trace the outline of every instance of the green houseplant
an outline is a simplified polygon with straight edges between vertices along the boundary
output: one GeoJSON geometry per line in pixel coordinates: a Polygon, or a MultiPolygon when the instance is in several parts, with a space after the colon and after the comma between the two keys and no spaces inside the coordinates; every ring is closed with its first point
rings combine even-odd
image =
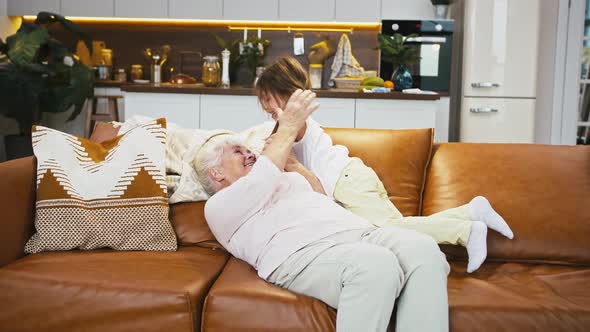
{"type": "Polygon", "coordinates": [[[408,38],[416,37],[415,33],[406,37],[400,34],[395,34],[392,36],[384,34],[379,34],[378,37],[379,48],[381,52],[382,61],[391,63],[394,69],[391,79],[394,82],[395,90],[400,91],[404,89],[411,88],[413,81],[412,77],[407,68],[407,66],[415,64],[420,60],[419,52],[418,48],[406,44],[408,38]]]}
{"type": "Polygon", "coordinates": [[[230,81],[235,82],[239,67],[243,64],[245,64],[247,69],[244,76],[248,76],[244,81],[250,84],[255,76],[257,67],[263,66],[264,50],[271,44],[268,39],[253,37],[249,38],[244,42],[240,39],[235,39],[228,42],[213,32],[213,35],[221,49],[227,49],[230,51],[229,68],[230,81]],[[242,48],[242,52],[240,54],[240,47],[242,48]]]}
{"type": "Polygon", "coordinates": [[[84,41],[90,51],[92,51],[92,45],[88,36],[83,32],[79,26],[59,15],[41,11],[34,22],[23,22],[17,32],[4,41],[0,40],[0,115],[16,120],[21,134],[30,136],[31,126],[40,122],[42,112],[59,113],[73,109],[68,121],[75,119],[81,112],[86,99],[93,94],[94,76],[92,69],[80,63],[76,57],[61,42],[54,38],[49,27],[57,23],[76,35],[84,41]]]}
{"type": "Polygon", "coordinates": [[[254,75],[257,67],[263,66],[263,59],[265,54],[265,50],[270,44],[270,40],[256,37],[251,37],[246,40],[243,45],[243,50],[240,56],[243,63],[245,63],[250,72],[254,75]]]}

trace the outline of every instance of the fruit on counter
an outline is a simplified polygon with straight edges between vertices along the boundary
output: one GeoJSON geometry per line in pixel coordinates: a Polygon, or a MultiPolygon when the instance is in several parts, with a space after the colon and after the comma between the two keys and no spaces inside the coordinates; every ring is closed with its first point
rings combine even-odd
{"type": "Polygon", "coordinates": [[[363,79],[361,82],[361,87],[364,86],[379,87],[383,87],[384,85],[384,81],[382,78],[378,77],[370,77],[363,79]]]}
{"type": "Polygon", "coordinates": [[[392,81],[388,80],[386,82],[385,80],[383,87],[391,89],[394,89],[394,83],[392,81]]]}

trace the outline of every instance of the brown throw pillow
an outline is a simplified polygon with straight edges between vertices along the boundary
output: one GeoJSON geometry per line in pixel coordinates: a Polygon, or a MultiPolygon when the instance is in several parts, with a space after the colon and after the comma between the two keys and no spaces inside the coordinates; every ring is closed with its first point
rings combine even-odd
{"type": "Polygon", "coordinates": [[[35,222],[36,232],[24,247],[27,254],[46,251],[78,249],[87,250],[105,247],[121,250],[177,250],[177,241],[168,216],[169,209],[165,177],[165,160],[166,124],[164,119],[158,119],[137,127],[122,135],[102,143],[98,143],[37,125],[33,129],[33,148],[37,161],[37,194],[35,222]]]}

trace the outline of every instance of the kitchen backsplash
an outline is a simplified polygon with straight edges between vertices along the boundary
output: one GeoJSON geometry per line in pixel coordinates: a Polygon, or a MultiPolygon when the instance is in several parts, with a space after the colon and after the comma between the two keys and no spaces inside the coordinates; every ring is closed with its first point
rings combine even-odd
{"type": "MultiPolygon", "coordinates": [[[[170,77],[169,69],[172,65],[178,70],[180,65],[180,52],[189,51],[197,51],[205,55],[219,55],[221,50],[212,33],[217,34],[226,41],[243,38],[243,31],[230,31],[226,28],[217,27],[169,26],[160,24],[154,25],[130,23],[131,24],[79,23],[89,34],[91,39],[104,41],[108,49],[113,49],[113,64],[115,68],[124,68],[128,73],[131,64],[142,64],[144,68],[144,78],[149,78],[149,63],[143,55],[143,50],[148,47],[153,49],[157,49],[164,44],[172,45],[172,50],[164,67],[162,81],[168,81],[170,77]]],[[[286,31],[266,31],[262,30],[262,37],[270,40],[271,44],[265,51],[264,64],[268,65],[282,56],[293,56],[299,60],[302,64],[307,65],[307,54],[310,46],[327,38],[332,38],[337,45],[342,32],[304,32],[306,54],[297,56],[293,55],[293,40],[294,34],[286,31]]],[[[351,42],[353,54],[366,70],[377,70],[379,65],[379,51],[374,49],[377,45],[377,31],[356,31],[348,34],[351,42]]],[[[197,55],[184,57],[184,73],[197,77],[200,82],[202,61],[197,55]]],[[[324,64],[323,85],[326,88],[333,56],[324,64]]],[[[242,68],[238,73],[237,80],[231,84],[252,84],[244,80],[251,78],[245,75],[242,68]]],[[[77,49],[73,39],[67,43],[72,50],[77,49]]],[[[249,31],[247,36],[252,37],[256,35],[258,31],[249,31]]],[[[63,38],[67,39],[67,33],[63,32],[63,38]]]]}

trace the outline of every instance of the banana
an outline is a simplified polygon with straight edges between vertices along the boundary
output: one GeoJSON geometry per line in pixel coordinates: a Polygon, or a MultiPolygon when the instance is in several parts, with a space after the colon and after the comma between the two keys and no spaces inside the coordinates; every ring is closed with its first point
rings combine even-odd
{"type": "Polygon", "coordinates": [[[384,81],[382,78],[378,77],[368,77],[370,78],[366,78],[361,82],[361,86],[381,87],[385,86],[384,85],[384,81]]]}

